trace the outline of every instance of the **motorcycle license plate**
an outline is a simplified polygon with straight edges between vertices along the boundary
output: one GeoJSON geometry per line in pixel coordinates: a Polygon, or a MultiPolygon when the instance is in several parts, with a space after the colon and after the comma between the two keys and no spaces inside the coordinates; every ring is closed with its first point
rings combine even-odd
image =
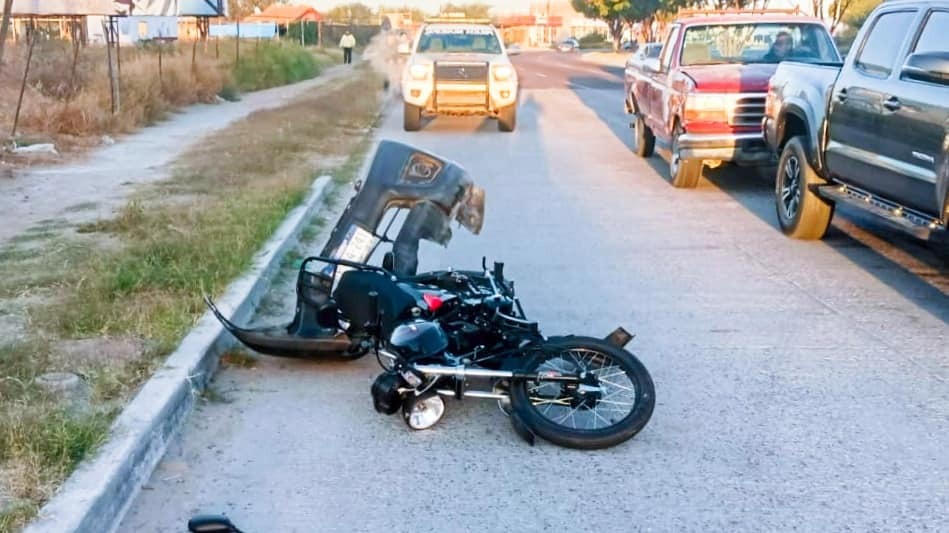
{"type": "MultiPolygon", "coordinates": [[[[348,233],[335,258],[356,262],[365,262],[369,257],[376,242],[376,238],[368,231],[357,225],[352,225],[348,233]]],[[[338,281],[340,275],[352,268],[340,264],[336,269],[336,276],[333,281],[338,281]]]]}

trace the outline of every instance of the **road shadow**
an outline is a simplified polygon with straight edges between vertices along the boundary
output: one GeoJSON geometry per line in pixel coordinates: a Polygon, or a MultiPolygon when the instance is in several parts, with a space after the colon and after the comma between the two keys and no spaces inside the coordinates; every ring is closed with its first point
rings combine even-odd
{"type": "MultiPolygon", "coordinates": [[[[469,117],[459,116],[437,116],[433,117],[423,117],[420,132],[430,133],[435,132],[449,134],[476,134],[480,135],[487,134],[495,135],[508,133],[499,132],[497,119],[473,116],[469,117]]],[[[519,99],[515,132],[522,129],[526,131],[537,131],[539,110],[536,100],[532,97],[519,99]]]]}
{"type": "MultiPolygon", "coordinates": [[[[918,240],[866,213],[842,205],[837,210],[832,224],[822,242],[854,264],[943,322],[949,324],[949,295],[941,288],[949,287],[949,238],[943,237],[927,242],[918,240]],[[923,265],[923,269],[892,259],[892,255],[907,255],[923,265]],[[886,254],[886,247],[892,247],[897,253],[886,254]]],[[[726,194],[770,227],[778,238],[784,238],[776,218],[773,188],[776,167],[744,168],[726,164],[715,169],[705,168],[699,188],[714,186],[726,194]]],[[[573,92],[584,105],[594,113],[613,135],[629,149],[633,149],[633,133],[629,125],[630,117],[623,108],[623,90],[621,84],[616,90],[577,88],[572,86],[573,92]]],[[[668,182],[668,147],[657,141],[655,153],[644,161],[656,172],[658,178],[668,182]]],[[[570,79],[584,86],[594,80],[601,83],[601,77],[577,76],[570,79]]]]}
{"type": "MultiPolygon", "coordinates": [[[[858,267],[943,322],[949,325],[949,295],[938,286],[949,287],[949,247],[944,239],[921,241],[860,210],[838,205],[832,223],[821,243],[829,247],[858,267]],[[907,255],[920,263],[923,268],[893,259],[892,255],[907,255]],[[892,247],[897,253],[886,253],[886,247],[892,247]]],[[[769,226],[784,239],[776,217],[774,194],[774,167],[755,169],[724,165],[716,169],[705,169],[704,179],[728,195],[769,226]]]]}

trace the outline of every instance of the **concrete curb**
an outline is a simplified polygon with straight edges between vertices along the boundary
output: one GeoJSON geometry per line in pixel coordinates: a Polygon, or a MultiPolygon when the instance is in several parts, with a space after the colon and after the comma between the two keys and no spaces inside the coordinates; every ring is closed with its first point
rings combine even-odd
{"type": "MultiPolygon", "coordinates": [[[[236,342],[210,312],[206,312],[166,361],[144,385],[112,425],[109,438],[93,458],[84,462],[66,481],[53,497],[40,511],[38,518],[25,529],[25,533],[110,533],[116,530],[131,504],[165,452],[168,445],[192,409],[198,392],[204,389],[218,365],[218,356],[236,342]]],[[[270,286],[270,279],[278,272],[285,252],[297,244],[301,231],[319,206],[331,178],[322,175],[314,183],[306,200],[293,210],[257,255],[249,272],[232,283],[216,303],[224,314],[238,323],[246,323],[270,286]]]]}

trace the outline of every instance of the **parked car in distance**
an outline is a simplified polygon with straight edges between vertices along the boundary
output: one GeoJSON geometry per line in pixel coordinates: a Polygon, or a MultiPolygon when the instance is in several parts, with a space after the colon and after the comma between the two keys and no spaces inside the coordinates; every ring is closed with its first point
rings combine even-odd
{"type": "Polygon", "coordinates": [[[847,59],[841,63],[807,64],[791,61],[779,65],[769,86],[764,124],[767,142],[780,156],[776,180],[775,197],[778,220],[784,233],[798,239],[818,239],[824,237],[837,204],[847,204],[874,213],[922,239],[937,230],[946,230],[949,213],[949,7],[949,0],[890,0],[874,9],[858,33],[847,59]]]}
{"type": "Polygon", "coordinates": [[[579,50],[580,46],[579,41],[575,38],[571,37],[564,40],[557,44],[557,50],[560,52],[570,52],[574,51],[579,50]]]}
{"type": "Polygon", "coordinates": [[[642,158],[652,155],[656,141],[668,148],[670,182],[674,187],[691,188],[698,184],[705,164],[716,166],[728,162],[744,166],[774,165],[774,155],[763,140],[762,126],[768,82],[781,60],[791,57],[813,62],[840,61],[839,53],[827,29],[820,19],[801,14],[796,10],[716,10],[702,11],[687,10],[679,13],[670,28],[658,60],[648,59],[628,64],[625,87],[626,108],[633,116],[634,149],[642,158]]]}

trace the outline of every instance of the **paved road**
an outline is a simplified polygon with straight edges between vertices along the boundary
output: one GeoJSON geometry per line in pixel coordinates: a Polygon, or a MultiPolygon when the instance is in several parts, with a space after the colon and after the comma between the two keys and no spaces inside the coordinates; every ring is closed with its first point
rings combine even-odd
{"type": "Polygon", "coordinates": [[[230,401],[204,405],[197,411],[128,515],[124,526],[135,531],[180,531],[188,514],[225,511],[248,532],[279,531],[943,531],[949,530],[949,341],[946,257],[888,233],[870,237],[865,222],[841,218],[825,242],[807,243],[788,240],[776,229],[768,182],[753,175],[717,174],[692,191],[675,190],[666,183],[663,159],[641,160],[629,151],[615,78],[607,71],[550,54],[522,54],[519,74],[528,81],[515,134],[499,134],[493,121],[439,118],[414,135],[401,132],[401,113],[393,108],[379,135],[409,141],[459,161],[483,184],[489,197],[483,235],[473,238],[460,228],[448,249],[426,247],[421,267],[474,267],[483,255],[506,261],[527,309],[549,332],[606,333],[620,323],[638,335],[631,345],[654,375],[658,403],[652,422],[635,439],[619,447],[593,453],[562,449],[542,442],[532,449],[517,439],[494,404],[452,402],[446,419],[432,432],[410,433],[398,418],[375,414],[367,390],[378,370],[371,358],[348,364],[262,358],[255,369],[228,369],[217,378],[217,387],[230,401]]]}

